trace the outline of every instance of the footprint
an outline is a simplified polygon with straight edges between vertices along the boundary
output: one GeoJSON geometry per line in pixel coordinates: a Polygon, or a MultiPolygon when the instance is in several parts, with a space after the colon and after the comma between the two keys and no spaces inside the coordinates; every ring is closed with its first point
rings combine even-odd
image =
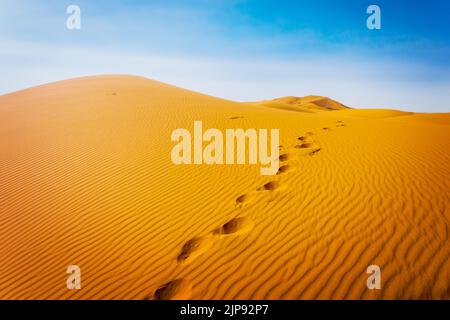
{"type": "Polygon", "coordinates": [[[325,128],[321,128],[326,131],[332,130],[331,129],[327,127],[323,127],[325,128]]]}
{"type": "Polygon", "coordinates": [[[279,175],[287,172],[291,170],[291,166],[289,165],[282,165],[284,166],[280,166],[278,170],[277,175],[279,175]]]}
{"type": "Polygon", "coordinates": [[[248,204],[252,202],[253,202],[254,199],[256,195],[254,192],[250,192],[252,193],[244,194],[243,194],[236,198],[236,206],[243,206],[248,204]]]}
{"type": "Polygon", "coordinates": [[[307,137],[305,136],[301,136],[297,138],[298,140],[302,141],[306,141],[307,139],[307,137]]]}
{"type": "Polygon", "coordinates": [[[279,161],[284,162],[290,159],[292,159],[292,155],[287,153],[283,154],[282,153],[279,157],[279,161]]]}
{"type": "Polygon", "coordinates": [[[177,258],[177,261],[184,264],[189,263],[209,249],[211,247],[212,243],[211,239],[204,237],[195,237],[185,243],[182,248],[180,253],[177,258]]]}
{"type": "Polygon", "coordinates": [[[255,223],[251,220],[247,218],[243,217],[236,217],[227,222],[219,228],[214,231],[213,233],[217,235],[236,235],[246,233],[250,231],[253,227],[255,223]]]}
{"type": "Polygon", "coordinates": [[[311,148],[315,145],[312,143],[303,143],[299,145],[294,146],[296,147],[294,148],[298,148],[302,149],[307,148],[311,148]]]}
{"type": "Polygon", "coordinates": [[[242,116],[233,116],[235,117],[230,117],[231,120],[241,119],[245,118],[242,116]]]}
{"type": "Polygon", "coordinates": [[[236,200],[236,204],[241,204],[247,202],[248,202],[249,198],[247,194],[246,194],[239,196],[236,200]]]}
{"type": "Polygon", "coordinates": [[[306,132],[306,136],[307,135],[311,136],[314,135],[314,133],[310,131],[306,132]]]}
{"type": "Polygon", "coordinates": [[[310,155],[314,155],[320,151],[321,151],[321,148],[318,148],[316,149],[311,152],[310,151],[310,155]]]}
{"type": "MultiPolygon", "coordinates": [[[[192,291],[192,286],[190,282],[186,279],[180,278],[181,279],[176,279],[165,284],[154,291],[153,298],[156,300],[184,300],[188,299],[191,295],[192,291]]],[[[149,297],[144,299],[149,300],[149,297]]]]}
{"type": "Polygon", "coordinates": [[[261,186],[263,187],[258,188],[259,191],[272,191],[278,189],[280,185],[278,181],[271,181],[261,186]]]}

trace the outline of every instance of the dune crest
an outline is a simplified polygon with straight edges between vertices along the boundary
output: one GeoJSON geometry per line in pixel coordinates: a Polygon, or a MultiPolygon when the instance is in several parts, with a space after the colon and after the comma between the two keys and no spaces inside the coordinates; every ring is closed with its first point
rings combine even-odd
{"type": "Polygon", "coordinates": [[[277,109],[292,111],[303,112],[307,112],[311,113],[323,111],[344,110],[350,108],[338,102],[327,97],[319,96],[308,96],[302,97],[288,96],[270,100],[266,100],[258,102],[252,103],[256,105],[269,107],[277,109]]]}

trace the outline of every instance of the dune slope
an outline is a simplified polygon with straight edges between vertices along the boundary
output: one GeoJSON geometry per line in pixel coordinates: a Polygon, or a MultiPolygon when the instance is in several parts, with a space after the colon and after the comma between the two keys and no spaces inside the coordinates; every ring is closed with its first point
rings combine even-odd
{"type": "MultiPolygon", "coordinates": [[[[331,299],[450,298],[450,168],[450,119],[449,115],[396,114],[384,111],[342,110],[315,113],[293,112],[261,105],[237,103],[200,94],[143,78],[127,76],[97,76],[63,81],[0,96],[0,299],[331,299]],[[257,165],[174,165],[171,161],[171,132],[178,127],[192,129],[194,120],[202,120],[205,128],[279,128],[282,147],[280,172],[275,176],[261,176],[257,165]],[[382,268],[382,290],[368,290],[366,268],[374,263],[382,268]],[[67,265],[81,266],[82,290],[66,290],[67,265]]],[[[337,109],[322,101],[317,105],[326,109],[337,109]]]]}

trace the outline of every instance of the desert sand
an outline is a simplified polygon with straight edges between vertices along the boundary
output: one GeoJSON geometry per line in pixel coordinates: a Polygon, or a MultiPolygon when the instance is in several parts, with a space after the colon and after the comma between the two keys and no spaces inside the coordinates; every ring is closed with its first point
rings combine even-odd
{"type": "Polygon", "coordinates": [[[312,96],[302,98],[290,97],[251,103],[234,102],[197,93],[144,78],[131,76],[96,76],[62,81],[0,96],[0,299],[450,299],[450,114],[422,114],[390,110],[351,109],[329,98],[312,96]],[[174,165],[171,161],[171,131],[181,127],[190,128],[194,120],[202,120],[205,126],[216,128],[280,128],[280,174],[262,177],[256,165],[174,165]],[[366,268],[373,264],[381,266],[382,290],[368,290],[366,268]],[[68,290],[66,268],[72,264],[81,266],[81,290],[68,290]]]}

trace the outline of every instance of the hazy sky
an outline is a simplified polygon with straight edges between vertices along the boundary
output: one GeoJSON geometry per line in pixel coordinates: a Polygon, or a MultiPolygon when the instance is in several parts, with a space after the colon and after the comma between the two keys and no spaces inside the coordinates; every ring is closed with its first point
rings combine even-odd
{"type": "Polygon", "coordinates": [[[53,0],[0,0],[0,94],[40,84],[79,76],[99,74],[131,74],[140,75],[215,96],[241,101],[259,100],[289,95],[301,96],[311,94],[326,95],[353,107],[380,107],[429,112],[450,112],[450,1],[444,0],[423,1],[379,0],[252,1],[226,0],[183,1],[53,0]],[[366,9],[371,4],[377,4],[381,9],[382,30],[369,30],[366,26],[366,9]],[[66,9],[71,3],[81,7],[81,30],[67,30],[66,25],[66,9]]]}

